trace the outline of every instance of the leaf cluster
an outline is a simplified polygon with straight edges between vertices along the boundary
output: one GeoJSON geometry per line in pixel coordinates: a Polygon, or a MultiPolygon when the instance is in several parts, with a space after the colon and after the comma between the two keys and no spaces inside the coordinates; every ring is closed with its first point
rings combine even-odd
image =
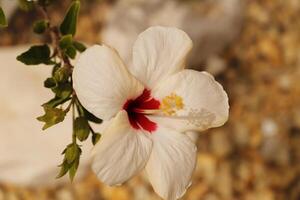
{"type": "MultiPolygon", "coordinates": [[[[48,0],[26,1],[20,0],[20,4],[26,9],[32,9],[38,7],[45,18],[39,20],[34,23],[33,30],[36,34],[44,34],[51,37],[51,45],[45,44],[32,45],[29,49],[18,56],[17,60],[27,65],[36,66],[42,64],[52,67],[52,73],[44,82],[44,87],[50,90],[53,94],[53,98],[49,100],[42,105],[45,113],[36,119],[44,123],[42,130],[44,130],[64,121],[67,114],[71,111],[73,118],[73,125],[72,142],[63,150],[64,159],[60,166],[60,172],[58,178],[63,176],[68,173],[72,181],[80,164],[81,147],[76,143],[86,141],[90,136],[91,142],[95,145],[99,140],[101,135],[94,131],[90,123],[102,123],[102,120],[98,118],[84,108],[80,103],[72,86],[72,73],[74,67],[70,61],[75,58],[77,54],[85,51],[86,47],[74,38],[76,33],[77,23],[80,7],[80,2],[76,0],[72,2],[64,18],[59,26],[53,26],[47,12],[47,8],[53,0],[48,0]]],[[[1,15],[2,10],[0,8],[0,24],[5,24],[1,15]]]]}
{"type": "Polygon", "coordinates": [[[80,162],[80,158],[82,151],[80,147],[80,146],[75,143],[71,143],[66,147],[62,153],[64,156],[63,162],[59,165],[60,169],[60,171],[58,175],[57,174],[57,178],[63,177],[65,175],[69,172],[69,176],[72,182],[74,178],[80,162]]]}

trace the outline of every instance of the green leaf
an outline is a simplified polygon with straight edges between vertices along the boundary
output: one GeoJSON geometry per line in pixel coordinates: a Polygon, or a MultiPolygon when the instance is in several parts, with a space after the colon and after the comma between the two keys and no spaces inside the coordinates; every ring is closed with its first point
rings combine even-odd
{"type": "Polygon", "coordinates": [[[76,159],[72,165],[69,170],[69,176],[71,180],[71,182],[72,182],[74,178],[78,168],[79,164],[79,159],[80,158],[76,159]]]}
{"type": "Polygon", "coordinates": [[[60,178],[64,176],[69,170],[71,166],[67,161],[68,160],[64,160],[64,162],[60,165],[58,166],[61,167],[59,174],[55,177],[57,178],[60,178]]]}
{"type": "Polygon", "coordinates": [[[50,48],[47,46],[49,45],[36,45],[38,46],[33,46],[28,50],[17,57],[17,60],[27,65],[32,65],[45,64],[49,64],[51,63],[50,58],[50,48]]]}
{"type": "Polygon", "coordinates": [[[70,7],[61,25],[60,26],[60,32],[64,35],[70,34],[74,36],[76,32],[76,30],[77,20],[80,8],[80,2],[78,1],[74,1],[70,7]]]}
{"type": "Polygon", "coordinates": [[[44,82],[44,87],[48,88],[52,88],[57,86],[57,84],[54,78],[47,78],[44,82]]]}
{"type": "Polygon", "coordinates": [[[33,26],[33,31],[38,34],[40,34],[44,33],[49,26],[49,21],[45,20],[42,20],[35,22],[33,26]]]}
{"type": "Polygon", "coordinates": [[[93,145],[96,145],[99,140],[100,140],[101,136],[99,133],[94,133],[92,136],[92,141],[93,145]]]}
{"type": "Polygon", "coordinates": [[[66,49],[68,47],[73,45],[73,38],[71,34],[66,35],[62,36],[62,37],[59,42],[59,45],[61,49],[66,49]]]}
{"type": "Polygon", "coordinates": [[[84,111],[84,115],[88,120],[97,124],[101,124],[102,123],[102,119],[97,118],[97,117],[88,111],[84,108],[83,107],[84,111]]]}
{"type": "Polygon", "coordinates": [[[71,46],[69,46],[68,48],[67,46],[66,52],[65,50],[66,55],[72,59],[74,59],[76,56],[76,51],[75,47],[71,46]]]}
{"type": "Polygon", "coordinates": [[[75,119],[74,126],[74,130],[77,138],[81,141],[83,141],[87,139],[89,135],[90,131],[88,121],[83,117],[79,117],[75,119]]]}
{"type": "Polygon", "coordinates": [[[82,52],[84,52],[86,49],[85,45],[79,42],[75,41],[74,40],[73,44],[77,51],[82,52]]]}
{"type": "Polygon", "coordinates": [[[81,150],[77,144],[73,143],[69,145],[68,146],[65,152],[65,157],[68,163],[70,164],[74,162],[76,158],[77,160],[80,156],[81,152],[81,150]]]}
{"type": "Polygon", "coordinates": [[[6,27],[7,25],[7,21],[3,10],[1,6],[0,7],[0,27],[6,27]]]}
{"type": "Polygon", "coordinates": [[[71,83],[62,83],[57,86],[58,87],[52,88],[52,90],[56,95],[58,97],[64,99],[69,98],[71,95],[73,90],[72,87],[71,83]]]}
{"type": "Polygon", "coordinates": [[[42,121],[40,122],[45,122],[45,123],[42,129],[44,130],[54,125],[63,121],[65,117],[66,113],[65,114],[64,110],[56,108],[53,108],[45,106],[44,107],[45,114],[44,115],[37,118],[37,120],[42,121]]]}
{"type": "Polygon", "coordinates": [[[77,99],[76,106],[77,104],[77,109],[79,113],[80,116],[84,116],[87,120],[95,123],[98,124],[102,123],[102,119],[100,119],[98,118],[88,111],[82,106],[78,100],[77,99]]]}
{"type": "Polygon", "coordinates": [[[85,116],[84,113],[84,109],[82,105],[80,103],[78,99],[76,99],[75,104],[76,102],[76,106],[79,116],[85,116]]]}
{"type": "Polygon", "coordinates": [[[50,108],[55,108],[55,107],[64,103],[70,100],[71,98],[72,97],[65,98],[67,99],[62,99],[62,98],[55,96],[57,97],[55,97],[42,105],[43,106],[52,107],[50,108]]]}
{"type": "Polygon", "coordinates": [[[55,107],[64,103],[70,100],[72,98],[70,97],[64,99],[56,96],[57,97],[55,97],[42,105],[43,106],[52,107],[50,108],[55,108],[55,107]]]}

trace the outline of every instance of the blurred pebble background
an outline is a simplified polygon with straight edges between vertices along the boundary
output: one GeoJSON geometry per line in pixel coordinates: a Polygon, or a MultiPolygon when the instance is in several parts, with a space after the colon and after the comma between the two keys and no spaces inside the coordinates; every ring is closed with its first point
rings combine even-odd
{"type": "MultiPolygon", "coordinates": [[[[200,70],[208,70],[215,75],[217,80],[221,82],[229,96],[231,108],[229,121],[222,127],[199,134],[197,145],[199,150],[197,167],[194,175],[193,182],[183,199],[192,200],[300,200],[300,0],[260,0],[236,1],[234,5],[239,5],[235,10],[231,10],[228,14],[237,13],[225,23],[223,14],[218,8],[221,1],[215,0],[191,1],[177,1],[178,6],[189,6],[187,16],[199,12],[199,19],[211,19],[210,16],[217,16],[215,26],[221,26],[220,29],[205,30],[208,35],[215,33],[215,30],[221,30],[212,41],[202,37],[198,37],[197,32],[193,37],[196,48],[195,55],[201,55],[199,60],[192,56],[188,62],[200,70]],[[207,47],[212,48],[208,56],[205,51],[207,47]],[[228,22],[228,26],[223,25],[228,22]]],[[[61,184],[56,186],[22,187],[0,182],[0,200],[44,200],[48,199],[67,200],[154,200],[159,199],[153,192],[151,187],[142,176],[137,177],[120,187],[110,188],[100,183],[90,171],[84,179],[73,184],[61,184]]],[[[101,43],[107,31],[119,19],[112,19],[111,15],[120,16],[116,13],[120,8],[120,1],[109,1],[85,0],[83,4],[77,35],[78,40],[88,43],[101,43]]],[[[11,16],[8,28],[0,30],[0,43],[1,47],[45,41],[49,38],[40,38],[31,31],[30,26],[39,15],[33,12],[29,13],[17,9],[11,16]]],[[[62,15],[69,5],[69,1],[59,1],[51,10],[51,17],[56,24],[62,19],[62,15]]],[[[127,30],[132,30],[131,37],[135,37],[136,31],[134,27],[146,28],[148,22],[141,26],[137,26],[129,20],[127,30]]],[[[138,2],[143,0],[124,0],[123,4],[128,9],[134,2],[138,2]]],[[[174,21],[175,25],[188,27],[188,21],[174,21]]],[[[192,18],[193,26],[197,29],[197,18],[192,18]]]]}

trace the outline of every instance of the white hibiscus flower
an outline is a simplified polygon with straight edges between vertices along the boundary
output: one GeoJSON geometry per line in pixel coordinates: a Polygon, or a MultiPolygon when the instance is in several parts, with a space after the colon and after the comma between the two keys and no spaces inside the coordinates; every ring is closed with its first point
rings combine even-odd
{"type": "Polygon", "coordinates": [[[152,27],[140,34],[133,48],[133,65],[127,68],[116,51],[109,47],[96,45],[87,49],[79,58],[73,73],[74,88],[80,101],[85,108],[101,119],[110,121],[108,126],[105,130],[101,139],[94,148],[92,168],[102,182],[112,186],[121,184],[145,168],[150,181],[156,193],[165,199],[171,200],[180,198],[189,186],[196,162],[196,146],[184,132],[189,131],[202,131],[212,127],[217,127],[222,125],[227,121],[229,108],[227,96],[221,85],[216,82],[212,76],[207,73],[184,69],[185,59],[192,46],[192,42],[186,33],[176,28],[164,27],[152,27]]]}

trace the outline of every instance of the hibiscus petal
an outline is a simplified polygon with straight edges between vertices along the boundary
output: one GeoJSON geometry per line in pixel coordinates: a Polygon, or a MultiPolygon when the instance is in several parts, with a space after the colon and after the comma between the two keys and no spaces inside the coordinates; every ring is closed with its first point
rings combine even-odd
{"type": "Polygon", "coordinates": [[[138,38],[134,45],[133,50],[133,65],[130,69],[133,74],[142,82],[149,88],[153,88],[157,83],[170,75],[175,73],[179,71],[184,68],[185,60],[188,53],[192,47],[192,42],[188,35],[184,32],[176,28],[170,27],[165,27],[155,26],[157,27],[152,27],[141,33],[138,38]]]}
{"type": "Polygon", "coordinates": [[[73,72],[73,83],[77,96],[84,107],[96,116],[102,119],[107,120],[114,116],[119,110],[121,110],[125,102],[129,99],[133,99],[140,95],[144,88],[140,82],[135,79],[135,77],[130,74],[117,53],[112,49],[106,46],[95,45],[87,49],[79,58],[73,72]]]}
{"type": "MultiPolygon", "coordinates": [[[[200,72],[192,70],[184,70],[170,77],[157,87],[153,92],[155,98],[160,99],[163,103],[163,99],[167,96],[173,95],[177,98],[182,100],[183,108],[175,109],[175,113],[171,115],[161,114],[165,116],[153,116],[149,118],[153,121],[158,121],[162,124],[180,131],[202,131],[212,127],[217,127],[222,125],[227,121],[229,112],[228,98],[226,93],[218,82],[209,74],[205,72],[200,72]]],[[[163,108],[164,104],[160,106],[163,108]]]]}
{"type": "Polygon", "coordinates": [[[173,130],[159,126],[159,129],[151,135],[153,142],[153,148],[148,162],[146,166],[146,171],[149,179],[156,193],[164,199],[169,200],[174,200],[179,198],[184,195],[184,194],[191,183],[191,178],[195,168],[196,160],[196,146],[185,134],[179,133],[173,130]]]}
{"type": "Polygon", "coordinates": [[[106,128],[105,132],[100,140],[96,145],[93,151],[93,161],[92,166],[93,170],[97,175],[100,180],[109,185],[117,185],[121,184],[129,179],[134,175],[142,170],[145,166],[151,153],[152,147],[152,141],[145,134],[140,131],[135,130],[130,126],[127,115],[126,111],[120,111],[110,125],[106,128]]]}

